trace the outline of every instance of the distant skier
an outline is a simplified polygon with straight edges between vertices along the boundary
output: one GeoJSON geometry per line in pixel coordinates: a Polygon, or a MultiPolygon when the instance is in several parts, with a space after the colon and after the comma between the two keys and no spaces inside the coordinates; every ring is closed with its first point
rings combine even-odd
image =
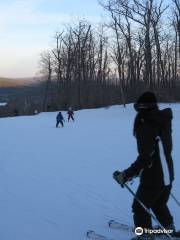
{"type": "Polygon", "coordinates": [[[67,112],[68,118],[68,122],[69,122],[71,118],[74,122],[74,113],[72,109],[72,107],[69,107],[68,111],[67,112]]]}
{"type": "Polygon", "coordinates": [[[63,128],[64,126],[63,121],[64,123],[64,118],[61,112],[59,112],[56,118],[56,122],[57,120],[56,125],[56,129],[58,126],[60,122],[63,128]]]}
{"type": "MultiPolygon", "coordinates": [[[[134,123],[134,135],[137,141],[137,146],[139,154],[136,161],[128,168],[121,172],[118,171],[114,172],[113,176],[116,181],[123,186],[124,183],[139,175],[140,177],[140,183],[136,195],[148,209],[152,209],[157,219],[165,229],[172,230],[175,232],[175,227],[173,222],[173,218],[168,208],[167,204],[171,190],[174,177],[173,161],[171,156],[172,146],[171,125],[172,117],[172,110],[169,108],[163,110],[159,110],[158,108],[156,96],[151,92],[146,92],[142,94],[134,105],[137,114],[134,123]]],[[[148,229],[153,229],[150,215],[142,207],[135,199],[132,206],[135,227],[140,227],[148,229]]],[[[135,239],[141,239],[145,240],[154,239],[154,236],[146,234],[133,238],[135,239]]]]}

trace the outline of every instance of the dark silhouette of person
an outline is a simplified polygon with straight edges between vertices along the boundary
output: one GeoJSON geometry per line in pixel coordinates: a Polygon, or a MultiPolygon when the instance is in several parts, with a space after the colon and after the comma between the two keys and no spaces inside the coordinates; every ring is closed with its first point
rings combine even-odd
{"type": "Polygon", "coordinates": [[[56,117],[56,129],[58,126],[60,122],[61,124],[61,126],[64,127],[63,121],[64,123],[64,118],[61,112],[60,111],[56,117]]]}

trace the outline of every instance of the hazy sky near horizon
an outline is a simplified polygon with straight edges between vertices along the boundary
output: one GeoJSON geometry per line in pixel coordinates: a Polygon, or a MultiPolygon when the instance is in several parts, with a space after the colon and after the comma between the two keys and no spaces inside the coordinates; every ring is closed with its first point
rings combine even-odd
{"type": "Polygon", "coordinates": [[[36,75],[39,70],[40,53],[49,48],[53,40],[53,34],[64,26],[64,24],[69,23],[74,19],[83,18],[83,17],[93,22],[99,22],[101,19],[104,12],[101,6],[99,5],[97,0],[0,0],[0,77],[12,77],[16,78],[21,77],[31,77],[36,75]]]}

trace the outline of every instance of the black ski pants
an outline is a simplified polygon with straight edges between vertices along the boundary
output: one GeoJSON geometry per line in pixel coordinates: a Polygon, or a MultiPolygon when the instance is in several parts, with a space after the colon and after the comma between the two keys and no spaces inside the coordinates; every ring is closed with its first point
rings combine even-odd
{"type": "MultiPolygon", "coordinates": [[[[173,217],[172,217],[167,205],[171,189],[171,185],[166,186],[162,187],[146,186],[140,184],[138,189],[136,195],[143,203],[147,208],[152,210],[155,215],[157,219],[162,225],[162,226],[166,228],[168,226],[172,223],[173,223],[173,217]]],[[[132,208],[134,215],[134,221],[135,227],[139,227],[152,229],[152,223],[150,215],[146,212],[138,202],[134,199],[133,203],[132,208]]]]}
{"type": "Polygon", "coordinates": [[[69,114],[68,117],[68,122],[71,118],[74,122],[74,118],[72,114],[69,114]]]}
{"type": "Polygon", "coordinates": [[[56,124],[56,126],[57,128],[60,122],[63,128],[64,125],[62,119],[61,121],[57,121],[56,124]]]}

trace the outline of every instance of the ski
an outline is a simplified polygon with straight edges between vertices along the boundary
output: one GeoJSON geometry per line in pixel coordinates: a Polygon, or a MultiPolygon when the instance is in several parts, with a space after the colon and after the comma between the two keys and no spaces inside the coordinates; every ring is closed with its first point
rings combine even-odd
{"type": "MultiPolygon", "coordinates": [[[[94,231],[90,230],[86,232],[86,234],[89,239],[96,240],[115,240],[104,235],[102,235],[94,231]]],[[[154,239],[155,240],[168,240],[170,239],[166,236],[162,236],[163,235],[159,236],[155,236],[154,239]]],[[[173,240],[179,240],[180,238],[178,237],[172,237],[173,240]]],[[[130,239],[131,240],[138,240],[137,236],[130,239]]]]}
{"type": "MultiPolygon", "coordinates": [[[[156,236],[152,239],[155,240],[169,240],[170,238],[166,236],[156,236]]],[[[136,237],[129,239],[132,240],[138,240],[138,239],[137,235],[136,237]]],[[[180,238],[178,238],[172,237],[172,240],[179,240],[180,238]]],[[[140,238],[139,237],[139,239],[140,239],[140,238]]]]}
{"type": "MultiPolygon", "coordinates": [[[[108,223],[109,228],[117,230],[128,231],[126,232],[133,233],[134,231],[134,227],[131,226],[123,223],[121,223],[115,220],[110,220],[108,223]]],[[[89,239],[96,240],[113,240],[113,239],[104,235],[102,235],[94,231],[90,230],[89,229],[86,234],[89,239]]],[[[155,237],[154,235],[154,240],[169,240],[169,238],[167,236],[163,235],[156,235],[155,237]]],[[[173,234],[175,235],[171,237],[173,238],[171,239],[176,240],[180,240],[180,231],[179,231],[173,234]]],[[[136,240],[138,239],[137,236],[130,239],[131,240],[136,240]]]]}
{"type": "Polygon", "coordinates": [[[114,220],[110,220],[108,223],[108,226],[113,229],[117,229],[125,231],[132,232],[134,231],[134,228],[132,226],[125,224],[119,222],[114,220]]]}
{"type": "Polygon", "coordinates": [[[89,230],[89,232],[88,230],[86,234],[87,236],[87,237],[93,240],[113,240],[113,239],[108,237],[95,232],[96,231],[89,230]]]}
{"type": "MultiPolygon", "coordinates": [[[[132,226],[125,224],[119,222],[115,220],[111,220],[108,222],[108,226],[113,229],[121,230],[123,231],[134,232],[134,228],[132,226]]],[[[163,235],[158,235],[160,236],[155,236],[155,240],[168,240],[169,238],[167,236],[163,235]]],[[[174,233],[174,237],[173,235],[172,238],[174,240],[180,240],[180,231],[178,231],[174,233]]],[[[132,240],[135,239],[137,239],[137,236],[136,238],[132,238],[132,240]]]]}

